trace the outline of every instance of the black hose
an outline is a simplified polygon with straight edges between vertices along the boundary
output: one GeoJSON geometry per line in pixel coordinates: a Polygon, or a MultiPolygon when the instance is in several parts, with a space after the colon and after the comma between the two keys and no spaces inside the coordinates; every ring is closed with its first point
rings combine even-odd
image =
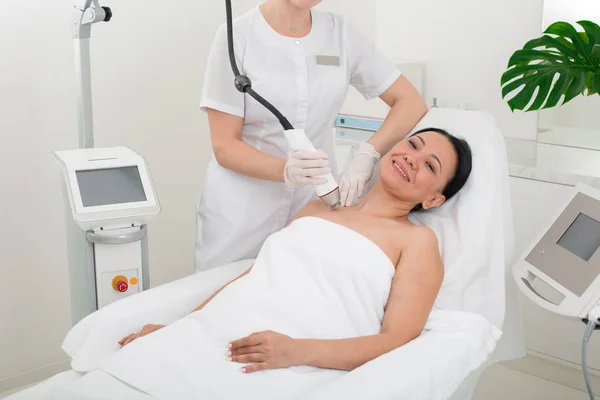
{"type": "Polygon", "coordinates": [[[247,93],[276,116],[283,128],[286,130],[294,129],[288,120],[271,104],[252,89],[250,80],[247,76],[241,75],[236,64],[233,41],[233,29],[231,0],[225,0],[226,6],[228,52],[231,66],[234,76],[234,85],[241,93],[247,93]]]}
{"type": "Polygon", "coordinates": [[[234,50],[233,39],[232,13],[231,0],[226,0],[226,13],[227,29],[228,51],[231,67],[235,77],[237,77],[240,75],[239,70],[236,63],[234,50]]]}
{"type": "Polygon", "coordinates": [[[587,323],[582,344],[582,368],[585,381],[589,396],[591,400],[594,400],[595,398],[588,371],[587,362],[587,345],[590,338],[597,325],[595,320],[590,319],[587,323]]]}

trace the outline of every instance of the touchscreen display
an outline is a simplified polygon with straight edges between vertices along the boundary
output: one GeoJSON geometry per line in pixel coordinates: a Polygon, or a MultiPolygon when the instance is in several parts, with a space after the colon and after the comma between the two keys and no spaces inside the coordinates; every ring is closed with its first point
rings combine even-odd
{"type": "Polygon", "coordinates": [[[137,165],[125,167],[91,170],[75,171],[81,195],[83,206],[88,207],[119,204],[126,203],[146,201],[146,196],[137,165]]]}
{"type": "Polygon", "coordinates": [[[573,254],[586,261],[588,261],[600,246],[600,222],[584,214],[580,213],[559,240],[557,244],[573,254]]]}

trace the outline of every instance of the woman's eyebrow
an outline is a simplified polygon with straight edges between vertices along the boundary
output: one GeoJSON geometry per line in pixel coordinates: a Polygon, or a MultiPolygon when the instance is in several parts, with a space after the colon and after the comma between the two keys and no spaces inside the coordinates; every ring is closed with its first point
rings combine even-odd
{"type": "MultiPolygon", "coordinates": [[[[439,165],[440,169],[440,173],[442,170],[442,164],[439,158],[434,154],[432,154],[432,157],[436,160],[439,165]]],[[[417,135],[415,136],[419,139],[420,139],[424,147],[426,144],[426,143],[424,139],[421,136],[417,135]]]]}
{"type": "Polygon", "coordinates": [[[440,172],[442,172],[442,164],[438,157],[434,154],[432,154],[432,156],[437,162],[439,164],[440,172]]]}

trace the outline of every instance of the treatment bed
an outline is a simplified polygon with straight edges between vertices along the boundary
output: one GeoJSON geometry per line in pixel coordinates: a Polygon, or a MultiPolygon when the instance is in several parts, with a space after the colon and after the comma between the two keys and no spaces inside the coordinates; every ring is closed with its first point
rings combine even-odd
{"type": "MultiPolygon", "coordinates": [[[[507,159],[503,137],[490,114],[482,112],[447,109],[432,109],[413,130],[435,125],[467,140],[473,149],[473,168],[471,176],[463,190],[440,208],[423,213],[413,213],[410,218],[415,223],[428,226],[437,234],[446,272],[442,287],[422,334],[413,341],[350,372],[342,373],[298,398],[305,400],[330,399],[432,399],[467,400],[471,398],[478,378],[484,368],[502,357],[494,355],[505,324],[506,269],[510,266],[513,255],[512,213],[510,203],[507,159]]],[[[86,317],[68,332],[62,347],[71,359],[71,369],[10,396],[6,400],[32,400],[53,399],[66,388],[97,387],[103,391],[63,399],[116,399],[147,400],[157,398],[149,396],[97,369],[119,350],[118,340],[149,323],[169,325],[188,314],[218,289],[252,265],[253,260],[243,260],[156,287],[109,305],[86,317]]],[[[173,397],[179,399],[177,388],[168,388],[169,382],[164,382],[166,394],[172,389],[173,397]]],[[[244,393],[244,399],[261,398],[261,393],[244,393]]],[[[196,393],[194,398],[212,400],[218,397],[196,393]]],[[[520,350],[509,344],[511,354],[518,354],[520,350]]]]}

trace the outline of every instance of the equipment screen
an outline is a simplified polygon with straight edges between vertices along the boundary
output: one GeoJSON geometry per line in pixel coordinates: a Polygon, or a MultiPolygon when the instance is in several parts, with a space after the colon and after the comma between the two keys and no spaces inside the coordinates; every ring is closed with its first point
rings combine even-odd
{"type": "Polygon", "coordinates": [[[557,244],[587,262],[600,246],[600,222],[584,214],[580,213],[559,240],[557,244]]]}
{"type": "Polygon", "coordinates": [[[76,175],[81,195],[83,206],[88,207],[118,204],[145,201],[147,200],[137,165],[129,167],[125,167],[91,170],[76,171],[76,175]]]}

